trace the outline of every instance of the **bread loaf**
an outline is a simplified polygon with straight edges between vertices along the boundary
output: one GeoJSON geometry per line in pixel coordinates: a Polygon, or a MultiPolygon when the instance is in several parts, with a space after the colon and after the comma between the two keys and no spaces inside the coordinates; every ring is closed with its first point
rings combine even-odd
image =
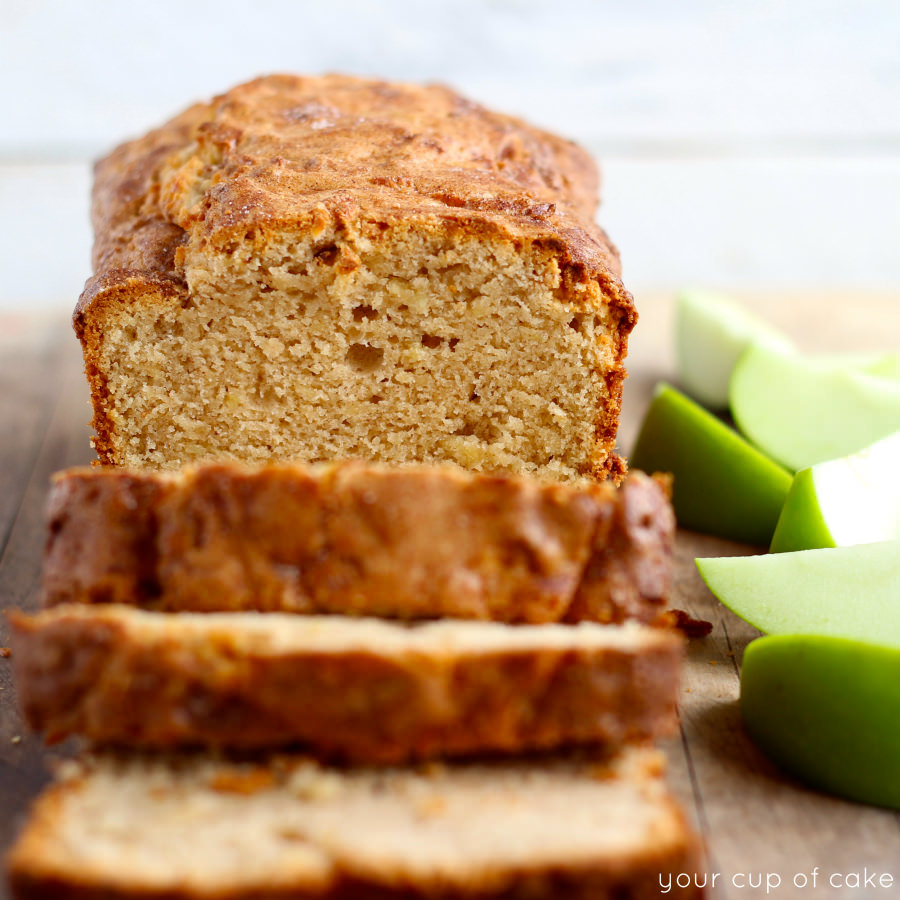
{"type": "Polygon", "coordinates": [[[328,466],[276,465],[253,469],[233,464],[208,464],[177,473],[142,473],[100,468],[73,470],[56,476],[51,493],[43,584],[45,602],[119,602],[163,610],[245,610],[338,613],[415,619],[445,616],[518,622],[655,620],[661,612],[670,586],[674,521],[664,485],[636,472],[617,490],[610,483],[548,484],[529,478],[468,473],[446,466],[389,467],[349,463],[328,466]]]}
{"type": "Polygon", "coordinates": [[[661,758],[653,751],[631,750],[612,760],[475,763],[408,769],[327,770],[300,758],[282,757],[266,763],[215,761],[204,758],[101,758],[86,768],[76,767],[38,800],[28,824],[6,860],[14,898],[101,898],[112,900],[241,900],[251,897],[338,900],[437,898],[447,900],[648,900],[659,897],[661,884],[673,884],[668,897],[697,898],[697,888],[678,888],[674,876],[699,868],[698,842],[661,783],[661,758]]]}
{"type": "Polygon", "coordinates": [[[313,752],[357,761],[398,762],[407,758],[552,748],[572,744],[641,742],[670,732],[675,726],[682,643],[674,631],[643,626],[555,625],[514,627],[495,623],[444,621],[409,626],[372,619],[244,613],[206,614],[149,613],[116,605],[91,607],[60,606],[31,617],[13,617],[17,685],[22,706],[32,726],[54,741],[78,733],[94,741],[122,745],[166,747],[207,745],[256,749],[301,743],[313,752]]]}
{"type": "Polygon", "coordinates": [[[275,76],[258,79],[191,108],[160,128],[115,150],[97,166],[94,193],[94,271],[74,313],[93,399],[97,452],[104,463],[168,468],[211,457],[260,462],[275,459],[451,462],[471,469],[536,474],[552,479],[620,474],[624,466],[614,451],[628,334],[636,319],[632,298],[620,283],[618,254],[592,220],[597,200],[597,173],[587,154],[566,141],[476,105],[449,90],[331,75],[320,78],[275,76]]]}

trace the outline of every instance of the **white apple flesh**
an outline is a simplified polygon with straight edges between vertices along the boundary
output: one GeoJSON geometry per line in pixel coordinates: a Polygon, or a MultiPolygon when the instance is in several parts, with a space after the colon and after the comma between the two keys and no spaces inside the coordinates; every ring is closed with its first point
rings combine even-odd
{"type": "Polygon", "coordinates": [[[828,635],[900,646],[900,540],[852,546],[745,557],[700,558],[695,562],[707,586],[722,603],[747,622],[768,634],[807,634],[828,635]]]}
{"type": "Polygon", "coordinates": [[[675,317],[676,361],[678,380],[687,393],[704,405],[713,409],[724,409],[728,407],[730,377],[735,364],[742,353],[752,343],[757,342],[789,350],[791,346],[790,341],[775,328],[725,296],[709,292],[691,291],[680,294],[676,301],[675,317]]]}
{"type": "Polygon", "coordinates": [[[851,454],[900,429],[900,382],[851,369],[838,368],[757,344],[749,347],[735,365],[730,387],[731,410],[738,427],[761,450],[790,469],[796,471],[822,462],[851,454]]]}
{"type": "Polygon", "coordinates": [[[900,430],[855,454],[822,463],[796,473],[777,524],[770,548],[773,553],[825,547],[833,547],[900,539],[900,430]]]}

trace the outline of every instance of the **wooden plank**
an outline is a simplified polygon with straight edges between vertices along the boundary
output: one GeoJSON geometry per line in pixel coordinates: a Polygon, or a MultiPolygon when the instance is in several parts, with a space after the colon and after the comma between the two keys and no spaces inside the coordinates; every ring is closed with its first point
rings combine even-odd
{"type": "Polygon", "coordinates": [[[0,353],[0,460],[0,555],[5,546],[33,464],[36,450],[47,427],[58,387],[58,374],[54,351],[60,337],[41,334],[38,338],[0,353]]]}
{"type": "MultiPolygon", "coordinates": [[[[0,469],[5,470],[7,461],[15,476],[11,481],[22,501],[14,504],[14,489],[4,499],[4,509],[14,512],[13,522],[0,559],[0,594],[5,608],[31,609],[35,605],[44,535],[44,509],[51,472],[68,466],[88,463],[94,454],[89,445],[87,390],[81,370],[80,350],[70,331],[57,331],[46,349],[37,349],[29,361],[27,351],[16,357],[20,375],[9,383],[18,387],[18,404],[13,412],[3,408],[4,439],[0,444],[0,469]],[[13,434],[21,428],[22,438],[13,434]]],[[[0,820],[0,849],[8,846],[20,823],[26,805],[48,779],[48,762],[61,751],[46,752],[37,736],[26,733],[12,685],[12,658],[0,660],[0,795],[3,799],[0,820]]],[[[0,646],[9,646],[8,624],[5,617],[0,618],[0,646]]],[[[0,900],[5,900],[6,884],[0,884],[0,900]]],[[[12,357],[4,357],[4,369],[12,357]]]]}

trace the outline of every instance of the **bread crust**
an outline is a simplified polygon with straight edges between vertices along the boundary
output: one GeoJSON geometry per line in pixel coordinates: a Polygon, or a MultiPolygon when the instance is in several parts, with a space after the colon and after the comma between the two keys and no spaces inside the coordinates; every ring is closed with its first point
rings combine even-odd
{"type": "Polygon", "coordinates": [[[653,859],[637,865],[623,864],[619,871],[584,867],[580,870],[520,874],[501,890],[466,889],[445,889],[438,895],[429,887],[421,889],[398,886],[386,887],[346,876],[340,878],[326,891],[311,891],[303,888],[263,887],[253,891],[195,891],[187,889],[157,890],[117,888],[65,880],[53,875],[26,871],[29,861],[12,860],[15,866],[9,875],[9,884],[15,900],[432,900],[437,896],[442,900],[609,900],[659,900],[661,878],[666,885],[671,875],[672,888],[665,896],[678,900],[703,900],[707,895],[703,888],[677,886],[674,879],[680,874],[702,872],[696,842],[686,840],[683,844],[661,850],[653,859]]]}
{"type": "Polygon", "coordinates": [[[120,428],[110,410],[109,373],[101,358],[101,344],[122,310],[133,304],[176,305],[190,302],[184,269],[185,253],[198,247],[225,251],[236,242],[252,245],[260,254],[273,234],[339,232],[350,243],[371,245],[411,230],[446,234],[450,243],[472,237],[518,247],[527,246],[555,260],[564,292],[585,311],[610,310],[616,363],[603,373],[608,394],[597,414],[592,474],[619,478],[625,469],[614,451],[628,334],[637,320],[632,299],[621,283],[618,253],[594,221],[599,175],[588,155],[577,146],[513,118],[493,113],[442,86],[420,86],[333,75],[316,78],[281,75],[263,77],[190,109],[150,134],[117,148],[96,166],[93,208],[95,236],[94,269],[74,312],[74,326],[83,346],[94,411],[95,444],[101,463],[123,464],[120,428]]]}
{"type": "MultiPolygon", "coordinates": [[[[653,809],[646,821],[647,833],[642,845],[614,854],[600,842],[593,854],[571,853],[568,858],[552,858],[536,847],[532,860],[514,852],[490,874],[462,863],[448,878],[435,873],[429,878],[407,873],[402,861],[382,853],[382,865],[368,871],[346,855],[345,841],[319,847],[314,836],[310,846],[324,853],[307,872],[286,885],[283,872],[262,873],[232,888],[198,884],[198,880],[170,888],[153,887],[121,870],[114,882],[88,858],[58,852],[68,806],[77,804],[81,793],[90,789],[91,769],[52,785],[35,803],[28,825],[6,860],[13,896],[20,900],[40,898],[112,898],[122,900],[232,900],[242,898],[292,898],[296,900],[402,900],[439,897],[443,900],[555,900],[562,897],[589,900],[649,900],[660,895],[661,877],[672,876],[671,896],[684,900],[704,897],[704,891],[694,886],[681,887],[674,883],[676,874],[702,872],[701,851],[697,837],[661,783],[661,767],[652,772],[648,761],[656,755],[640,749],[626,752],[648,771],[622,772],[615,762],[572,761],[565,763],[592,795],[595,783],[625,781],[631,785],[632,805],[653,809]]],[[[225,761],[217,763],[222,792],[230,790],[224,783],[235,778],[235,814],[244,799],[249,806],[272,792],[290,791],[289,782],[276,772],[292,765],[290,758],[278,758],[277,763],[235,766],[225,761]]],[[[515,763],[523,772],[518,804],[531,803],[528,764],[515,763]]],[[[172,791],[176,783],[184,786],[186,810],[198,786],[175,781],[170,788],[157,781],[159,791],[172,791]]],[[[486,786],[503,773],[503,764],[482,767],[486,786]]],[[[547,828],[566,830],[558,811],[548,817],[547,828]]],[[[406,790],[424,777],[409,772],[406,790]]],[[[340,786],[343,776],[332,771],[327,776],[340,786]]],[[[403,851],[413,857],[417,851],[414,840],[403,851]]],[[[168,763],[173,766],[186,765],[176,757],[168,763]]],[[[392,775],[383,780],[389,794],[392,775]]],[[[560,766],[560,759],[550,759],[548,765],[560,766]]],[[[513,830],[506,842],[516,840],[513,830]]]]}
{"type": "Polygon", "coordinates": [[[178,475],[98,469],[73,470],[56,476],[51,492],[43,581],[43,604],[116,602],[169,611],[277,611],[365,615],[417,620],[445,616],[521,623],[654,621],[664,609],[671,583],[674,519],[664,485],[636,472],[617,490],[610,483],[548,484],[525,478],[468,473],[449,467],[412,466],[392,468],[355,462],[323,467],[281,464],[254,469],[232,464],[214,464],[187,469],[178,475]]]}
{"type": "Polygon", "coordinates": [[[551,627],[553,634],[522,647],[523,629],[470,623],[380,626],[374,634],[366,621],[284,617],[209,614],[188,621],[176,614],[146,613],[117,606],[61,606],[33,617],[14,615],[16,674],[21,703],[31,725],[53,742],[78,733],[96,742],[150,747],[203,746],[259,748],[300,744],[319,754],[355,761],[398,762],[412,758],[543,749],[582,743],[615,744],[646,741],[671,732],[675,724],[682,641],[672,630],[628,628],[627,641],[599,626],[551,627]],[[317,643],[322,628],[338,629],[351,643],[335,648],[317,643]],[[487,630],[483,645],[476,640],[487,630]]]}

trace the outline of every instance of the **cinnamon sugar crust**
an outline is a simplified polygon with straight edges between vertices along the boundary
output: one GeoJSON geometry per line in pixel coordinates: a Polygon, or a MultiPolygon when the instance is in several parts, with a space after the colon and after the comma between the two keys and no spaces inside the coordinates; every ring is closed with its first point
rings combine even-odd
{"type": "Polygon", "coordinates": [[[555,625],[511,627],[495,623],[450,621],[409,625],[360,618],[241,613],[178,614],[145,612],[118,605],[91,606],[65,605],[29,617],[13,616],[18,691],[29,723],[53,742],[75,734],[108,745],[166,748],[199,746],[256,749],[300,745],[316,755],[358,762],[399,763],[407,760],[490,752],[517,752],[589,744],[619,745],[651,740],[674,730],[683,641],[674,631],[644,626],[555,625]]]}
{"type": "Polygon", "coordinates": [[[448,466],[383,466],[351,462],[327,466],[277,465],[255,468],[229,463],[207,464],[175,473],[128,472],[108,469],[78,469],[56,475],[51,492],[43,583],[43,603],[122,603],[160,610],[204,612],[246,610],[365,615],[407,619],[450,617],[524,623],[654,621],[664,609],[671,583],[674,521],[665,486],[636,471],[617,489],[611,483],[549,484],[534,479],[463,472],[448,466]]]}
{"type": "Polygon", "coordinates": [[[331,460],[357,456],[379,461],[449,462],[470,469],[536,474],[554,480],[622,475],[624,463],[613,453],[628,336],[636,318],[632,298],[620,283],[618,254],[592,219],[597,200],[597,171],[588,156],[574,145],[509,117],[492,113],[443,87],[407,85],[333,75],[318,78],[271,75],[190,109],[151,134],[118,148],[97,166],[94,196],[94,270],[74,314],[93,397],[97,452],[104,464],[168,467],[206,458],[331,460]]]}

